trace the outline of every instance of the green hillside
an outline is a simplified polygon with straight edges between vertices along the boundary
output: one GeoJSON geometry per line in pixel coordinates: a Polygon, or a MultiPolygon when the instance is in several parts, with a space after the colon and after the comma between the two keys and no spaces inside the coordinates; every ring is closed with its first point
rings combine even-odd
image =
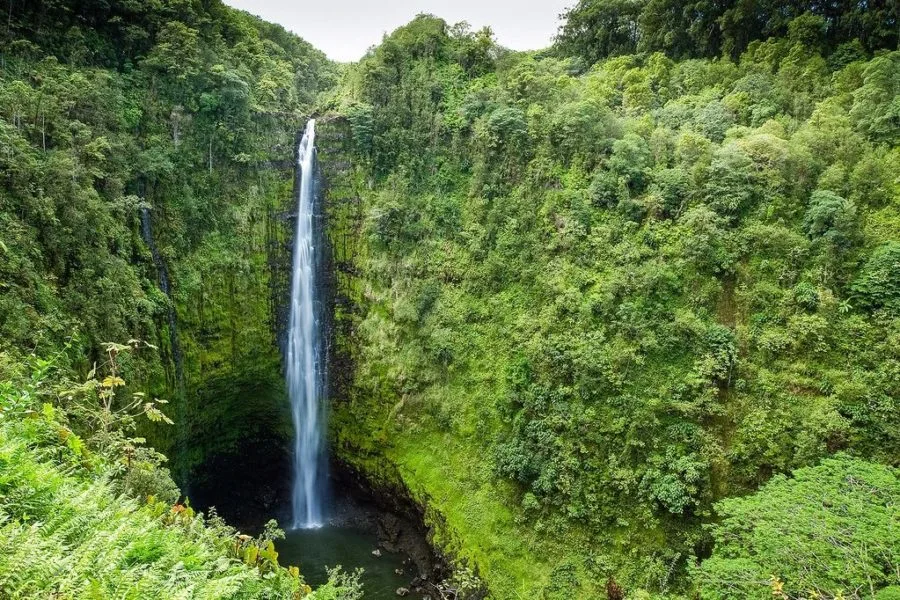
{"type": "MultiPolygon", "coordinates": [[[[779,30],[784,36],[745,43],[738,55],[695,59],[714,52],[701,47],[669,56],[644,43],[600,52],[571,31],[577,11],[614,10],[622,3],[584,2],[571,13],[558,49],[514,54],[495,46],[488,32],[471,32],[425,15],[395,32],[347,75],[329,107],[346,117],[354,145],[360,212],[342,290],[358,307],[345,330],[355,372],[353,383],[335,400],[334,441],[342,457],[378,478],[402,482],[431,510],[441,543],[477,568],[495,598],[615,598],[620,588],[629,598],[693,596],[690,569],[713,551],[719,499],[751,493],[772,477],[840,453],[900,466],[900,303],[900,152],[900,54],[835,37],[828,19],[806,12],[779,30]]],[[[790,598],[803,597],[789,566],[768,559],[759,597],[770,597],[769,574],[784,578],[790,598]]],[[[873,589],[897,582],[895,551],[877,570],[873,589]]],[[[862,582],[850,575],[816,596],[832,598],[862,582]]],[[[898,543],[896,528],[888,526],[883,543],[898,543]]],[[[587,21],[595,38],[604,22],[587,21]]],[[[887,512],[897,519],[895,495],[887,512]]]]}
{"type": "Polygon", "coordinates": [[[296,598],[350,600],[366,597],[351,566],[314,591],[298,569],[279,563],[277,525],[252,538],[226,524],[267,516],[290,482],[291,427],[279,344],[287,315],[297,134],[316,116],[331,271],[322,289],[333,294],[329,351],[331,452],[340,476],[367,483],[383,503],[413,501],[422,510],[432,544],[456,569],[431,600],[766,600],[891,600],[900,597],[900,61],[897,6],[892,2],[580,0],[564,14],[552,48],[516,53],[499,46],[491,33],[423,14],[388,36],[356,64],[338,66],[294,34],[213,0],[10,0],[0,50],[0,598],[296,598]]]}
{"type": "MultiPolygon", "coordinates": [[[[249,454],[250,469],[286,446],[290,431],[285,413],[269,283],[267,237],[274,234],[268,215],[291,201],[293,138],[319,91],[333,84],[336,70],[319,51],[282,29],[214,2],[45,2],[10,3],[0,57],[0,435],[0,597],[9,598],[294,598],[309,593],[300,574],[283,569],[267,547],[275,530],[257,540],[241,538],[218,517],[199,518],[180,495],[169,470],[195,494],[203,491],[207,463],[220,455],[249,454]],[[158,256],[154,258],[141,232],[141,209],[151,215],[158,256]],[[155,258],[169,271],[171,299],[161,291],[155,258]],[[248,453],[242,444],[258,444],[271,452],[248,453]],[[171,460],[145,447],[146,437],[171,460]],[[265,165],[287,160],[286,171],[265,165]],[[177,315],[174,337],[168,315],[177,315]]],[[[358,598],[356,583],[337,573],[332,584],[315,591],[314,598],[358,598]]]]}

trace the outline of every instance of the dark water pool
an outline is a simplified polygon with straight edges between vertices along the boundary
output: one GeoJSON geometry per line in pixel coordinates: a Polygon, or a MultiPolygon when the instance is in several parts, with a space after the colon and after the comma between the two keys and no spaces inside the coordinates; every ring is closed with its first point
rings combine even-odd
{"type": "Polygon", "coordinates": [[[327,568],[340,565],[344,571],[352,571],[359,567],[365,569],[361,579],[364,586],[364,599],[369,600],[391,600],[397,598],[396,589],[409,586],[409,582],[415,575],[413,566],[404,566],[404,556],[381,550],[380,558],[371,554],[378,546],[378,540],[375,535],[349,527],[327,526],[319,529],[288,531],[286,539],[278,542],[279,562],[284,565],[297,565],[309,585],[315,587],[327,581],[327,568]],[[396,569],[403,571],[404,575],[397,575],[396,569]]]}

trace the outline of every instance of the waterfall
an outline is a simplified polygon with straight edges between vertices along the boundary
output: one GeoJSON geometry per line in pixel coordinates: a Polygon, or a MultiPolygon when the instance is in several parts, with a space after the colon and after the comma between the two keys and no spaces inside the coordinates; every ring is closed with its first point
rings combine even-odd
{"type": "Polygon", "coordinates": [[[323,494],[325,465],[323,447],[324,401],[324,365],[316,282],[319,249],[315,245],[319,238],[315,230],[316,188],[315,175],[316,159],[315,136],[315,121],[310,119],[298,148],[297,220],[294,240],[290,314],[286,355],[286,381],[289,394],[295,431],[292,504],[294,528],[315,528],[323,525],[323,494]]]}

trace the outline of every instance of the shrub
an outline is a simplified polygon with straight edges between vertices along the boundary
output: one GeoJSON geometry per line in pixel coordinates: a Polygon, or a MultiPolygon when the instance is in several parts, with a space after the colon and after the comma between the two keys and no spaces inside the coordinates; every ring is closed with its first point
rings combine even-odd
{"type": "Polygon", "coordinates": [[[817,190],[812,195],[810,204],[804,218],[803,227],[810,239],[822,239],[837,249],[845,249],[851,246],[856,236],[856,208],[853,202],[845,199],[830,191],[824,190],[817,190]]]}
{"type": "Polygon", "coordinates": [[[853,290],[858,296],[863,304],[871,308],[884,308],[895,314],[900,312],[900,242],[888,242],[877,249],[865,265],[853,286],[853,290]]]}
{"type": "Polygon", "coordinates": [[[896,582],[900,559],[900,530],[896,526],[900,513],[900,477],[895,469],[842,455],[824,461],[820,466],[798,469],[791,478],[779,474],[752,496],[724,500],[715,506],[722,521],[711,528],[715,544],[713,555],[695,569],[694,578],[701,598],[705,600],[724,600],[730,598],[758,599],[807,597],[830,598],[859,589],[876,589],[896,582]]]}
{"type": "Polygon", "coordinates": [[[721,148],[716,152],[709,170],[706,188],[706,198],[711,207],[724,216],[738,216],[754,207],[763,198],[760,177],[752,160],[744,150],[734,143],[721,148]]]}
{"type": "Polygon", "coordinates": [[[896,585],[892,585],[883,589],[876,593],[875,600],[900,600],[900,586],[896,585]]]}

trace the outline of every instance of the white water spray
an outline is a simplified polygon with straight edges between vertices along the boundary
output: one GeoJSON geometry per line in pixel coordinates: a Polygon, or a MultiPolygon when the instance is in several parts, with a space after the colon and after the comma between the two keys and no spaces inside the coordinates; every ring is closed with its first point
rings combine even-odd
{"type": "Polygon", "coordinates": [[[293,528],[316,528],[323,526],[323,489],[324,469],[322,428],[324,419],[323,396],[323,373],[316,294],[316,278],[317,252],[314,225],[315,195],[315,121],[310,119],[298,149],[298,167],[300,174],[296,228],[294,244],[290,318],[288,331],[286,377],[295,430],[293,499],[293,528]]]}

